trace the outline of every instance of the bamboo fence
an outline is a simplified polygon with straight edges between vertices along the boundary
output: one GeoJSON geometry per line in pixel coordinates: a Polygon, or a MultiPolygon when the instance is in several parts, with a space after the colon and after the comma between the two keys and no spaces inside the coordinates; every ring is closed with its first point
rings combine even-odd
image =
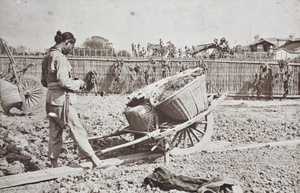
{"type": "MultiPolygon", "coordinates": [[[[130,93],[149,84],[168,76],[173,75],[185,69],[203,65],[202,61],[194,59],[185,59],[173,58],[169,60],[169,65],[162,65],[162,60],[158,57],[155,64],[150,63],[148,58],[120,58],[111,57],[103,58],[71,58],[70,56],[69,60],[73,68],[73,76],[83,79],[86,73],[91,70],[97,71],[97,86],[98,92],[102,92],[120,94],[130,93]],[[120,63],[121,59],[123,60],[123,64],[119,69],[119,76],[116,76],[116,71],[115,66],[120,63]]],[[[230,96],[247,97],[252,96],[256,96],[256,91],[253,85],[255,79],[255,75],[259,70],[260,66],[265,62],[247,61],[208,60],[204,60],[207,70],[207,76],[206,80],[208,93],[216,93],[225,91],[229,92],[230,96]]],[[[41,77],[41,66],[42,56],[14,56],[17,66],[23,67],[30,63],[36,63],[25,73],[41,77]]],[[[289,92],[289,97],[300,97],[300,63],[290,63],[289,67],[292,72],[292,77],[289,92]]],[[[5,56],[0,56],[0,73],[3,77],[8,72],[9,66],[9,59],[5,56]]],[[[283,87],[283,83],[279,82],[272,89],[271,93],[275,96],[281,96],[284,92],[283,87]]],[[[264,83],[262,96],[266,96],[270,94],[267,88],[270,83],[264,83]]],[[[269,62],[275,72],[279,68],[278,63],[269,62]]]]}

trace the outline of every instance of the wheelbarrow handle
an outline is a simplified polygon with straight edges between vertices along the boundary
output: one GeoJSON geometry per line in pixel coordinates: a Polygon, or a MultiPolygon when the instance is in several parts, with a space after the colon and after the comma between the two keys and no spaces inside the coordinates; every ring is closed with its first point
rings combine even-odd
{"type": "Polygon", "coordinates": [[[32,63],[29,64],[22,69],[20,70],[18,70],[18,72],[22,72],[25,73],[28,69],[30,67],[35,65],[36,64],[32,62],[32,63]]]}

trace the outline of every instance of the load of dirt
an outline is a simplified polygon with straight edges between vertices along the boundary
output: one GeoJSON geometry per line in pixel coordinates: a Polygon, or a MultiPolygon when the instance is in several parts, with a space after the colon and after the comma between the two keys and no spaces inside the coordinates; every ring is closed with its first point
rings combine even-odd
{"type": "Polygon", "coordinates": [[[181,77],[174,79],[172,79],[162,86],[159,90],[160,95],[156,96],[157,97],[153,100],[160,102],[163,101],[177,91],[181,89],[189,83],[193,81],[194,79],[194,77],[192,76],[183,76],[185,77],[181,77]]]}
{"type": "MultiPolygon", "coordinates": [[[[170,156],[170,163],[166,165],[163,158],[152,160],[141,160],[135,163],[102,169],[88,170],[81,174],[71,175],[48,181],[16,187],[1,189],[1,192],[106,192],[165,192],[157,188],[143,187],[143,180],[157,168],[163,166],[174,173],[189,176],[209,179],[220,175],[227,176],[238,181],[245,192],[300,192],[300,174],[300,156],[299,145],[292,146],[269,147],[221,152],[203,152],[182,156],[170,156]]],[[[234,145],[240,145],[300,139],[300,100],[248,101],[227,99],[219,106],[214,109],[214,133],[211,141],[225,141],[234,145]]],[[[8,175],[50,168],[50,163],[47,156],[48,150],[48,121],[44,107],[27,116],[23,116],[17,109],[12,115],[6,115],[0,111],[0,176],[8,175]]],[[[126,108],[127,95],[87,96],[82,94],[75,105],[81,121],[89,136],[95,136],[107,134],[129,125],[122,111],[126,108]]],[[[63,149],[59,161],[59,165],[72,165],[88,161],[79,157],[76,145],[72,143],[63,144],[63,149]]],[[[117,145],[129,140],[131,136],[125,136],[106,139],[100,139],[91,141],[93,148],[97,150],[117,145]]],[[[97,155],[102,159],[113,157],[132,152],[132,147],[97,155]]],[[[71,141],[68,130],[64,130],[63,141],[71,141]]]]}

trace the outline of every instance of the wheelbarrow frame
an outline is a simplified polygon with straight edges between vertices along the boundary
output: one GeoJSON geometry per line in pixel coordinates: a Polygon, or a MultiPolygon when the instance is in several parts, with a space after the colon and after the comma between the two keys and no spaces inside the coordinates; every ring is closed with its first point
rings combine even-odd
{"type": "MultiPolygon", "coordinates": [[[[41,106],[45,100],[45,90],[42,85],[39,78],[36,77],[31,75],[25,75],[25,73],[28,69],[30,67],[34,65],[34,63],[31,63],[19,70],[16,65],[15,59],[14,58],[12,54],[5,41],[1,38],[0,38],[3,46],[7,54],[10,61],[9,66],[9,71],[7,75],[6,75],[4,79],[9,82],[17,86],[18,87],[18,91],[21,99],[21,103],[16,103],[14,106],[20,110],[24,111],[25,114],[28,114],[34,110],[35,110],[41,106]]],[[[10,109],[3,109],[8,113],[10,109]]]]}
{"type": "Polygon", "coordinates": [[[224,91],[220,96],[214,95],[209,95],[209,101],[211,101],[210,105],[209,105],[208,109],[200,113],[191,119],[187,121],[174,124],[170,123],[170,126],[159,125],[157,129],[151,132],[131,130],[130,126],[124,128],[117,131],[113,133],[102,136],[101,137],[89,138],[90,140],[93,139],[105,138],[115,136],[131,133],[136,134],[142,134],[145,136],[126,143],[111,147],[97,151],[97,153],[105,153],[109,152],[126,147],[141,143],[148,140],[156,140],[157,144],[152,147],[151,150],[152,151],[158,147],[163,149],[165,160],[165,162],[169,162],[169,154],[181,155],[182,154],[190,154],[195,152],[200,151],[205,147],[210,140],[211,136],[213,132],[213,112],[214,108],[219,105],[221,101],[227,97],[228,93],[224,91]],[[205,118],[206,122],[206,130],[202,138],[197,144],[193,144],[193,146],[188,148],[180,148],[173,145],[170,139],[171,135],[175,135],[175,137],[177,133],[182,131],[194,124],[202,124],[198,121],[205,118]]]}

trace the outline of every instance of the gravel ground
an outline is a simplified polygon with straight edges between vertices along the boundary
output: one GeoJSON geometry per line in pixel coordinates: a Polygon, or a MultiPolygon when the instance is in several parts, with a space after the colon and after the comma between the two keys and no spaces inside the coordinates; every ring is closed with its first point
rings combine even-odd
{"type": "MultiPolygon", "coordinates": [[[[158,167],[163,166],[175,173],[195,177],[210,179],[219,175],[227,176],[239,182],[244,192],[300,192],[300,149],[300,144],[288,146],[269,147],[221,152],[203,152],[182,156],[172,156],[169,165],[165,164],[163,158],[148,160],[143,160],[130,164],[96,170],[87,171],[80,175],[71,175],[54,180],[0,190],[0,192],[165,192],[156,188],[144,187],[142,185],[144,179],[158,167]]],[[[300,139],[300,100],[247,101],[226,99],[223,103],[214,110],[214,117],[215,121],[212,141],[224,141],[233,145],[261,143],[296,139],[300,139]]],[[[51,164],[47,158],[48,132],[48,121],[44,109],[42,108],[26,117],[21,115],[19,111],[12,109],[13,115],[6,115],[0,112],[1,119],[0,124],[0,175],[4,176],[49,168],[51,164]]],[[[89,136],[94,136],[106,134],[128,125],[125,117],[122,113],[126,105],[127,95],[88,96],[80,95],[76,106],[82,123],[87,130],[89,136]]],[[[77,150],[73,143],[64,145],[59,165],[71,165],[87,161],[79,158],[77,150]]],[[[115,137],[107,140],[96,140],[91,143],[95,150],[108,146],[119,144],[123,139],[115,137]]],[[[110,157],[115,157],[131,150],[127,149],[110,154],[98,155],[103,159],[110,157]]],[[[66,141],[70,140],[67,130],[63,135],[66,141]]],[[[171,192],[180,192],[175,190],[171,192]]]]}

